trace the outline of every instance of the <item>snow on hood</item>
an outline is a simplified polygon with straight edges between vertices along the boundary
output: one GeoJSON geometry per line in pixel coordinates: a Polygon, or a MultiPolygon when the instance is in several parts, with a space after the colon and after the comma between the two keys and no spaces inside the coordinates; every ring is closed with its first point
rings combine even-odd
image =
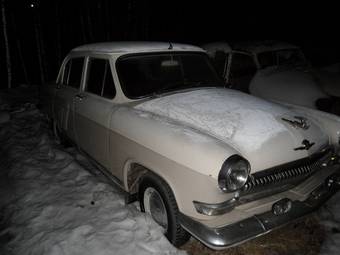
{"type": "Polygon", "coordinates": [[[265,99],[286,102],[311,108],[315,108],[315,103],[317,99],[327,97],[321,88],[315,76],[309,70],[289,68],[266,68],[258,71],[250,83],[249,88],[251,94],[265,99]]]}
{"type": "Polygon", "coordinates": [[[174,94],[150,100],[136,106],[135,108],[174,120],[189,127],[199,130],[226,142],[233,145],[238,150],[243,151],[256,150],[265,142],[285,130],[285,126],[276,120],[277,117],[283,115],[290,110],[280,106],[251,96],[240,92],[228,89],[213,89],[204,89],[174,94]]]}

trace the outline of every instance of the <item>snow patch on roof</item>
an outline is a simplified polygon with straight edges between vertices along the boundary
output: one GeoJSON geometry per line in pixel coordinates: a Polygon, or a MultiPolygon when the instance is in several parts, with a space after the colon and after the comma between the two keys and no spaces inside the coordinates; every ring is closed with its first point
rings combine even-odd
{"type": "Polygon", "coordinates": [[[214,58],[216,54],[217,51],[221,51],[227,54],[231,52],[232,50],[231,46],[228,43],[224,42],[212,42],[214,43],[210,43],[202,45],[201,47],[207,51],[208,55],[212,58],[214,58]]]}
{"type": "Polygon", "coordinates": [[[132,53],[154,51],[166,51],[170,52],[175,51],[198,51],[203,52],[203,49],[196,46],[185,44],[174,43],[166,42],[151,42],[129,41],[121,42],[106,42],[91,44],[84,45],[74,48],[71,52],[88,51],[92,52],[115,53],[132,53]]]}

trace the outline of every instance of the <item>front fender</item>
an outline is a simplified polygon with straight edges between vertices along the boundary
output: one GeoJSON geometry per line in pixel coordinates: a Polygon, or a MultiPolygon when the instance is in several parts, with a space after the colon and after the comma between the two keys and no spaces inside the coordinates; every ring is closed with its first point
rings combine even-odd
{"type": "Polygon", "coordinates": [[[335,115],[317,110],[295,105],[287,105],[286,103],[287,106],[297,112],[300,112],[304,114],[310,118],[318,123],[323,129],[326,134],[328,134],[329,138],[329,142],[337,148],[339,147],[340,129],[340,117],[335,115]]]}
{"type": "Polygon", "coordinates": [[[114,149],[113,140],[120,149],[111,153],[111,159],[116,168],[112,170],[115,175],[124,182],[125,188],[128,192],[127,177],[129,169],[129,165],[136,164],[140,165],[156,174],[165,180],[173,190],[180,211],[185,214],[200,219],[206,219],[212,216],[207,216],[197,213],[193,203],[194,200],[207,203],[221,203],[233,197],[234,193],[224,193],[219,189],[217,179],[219,172],[224,161],[231,155],[239,153],[230,146],[223,142],[215,138],[195,131],[186,127],[181,127],[177,125],[136,110],[125,107],[115,110],[111,120],[110,145],[114,149]]]}
{"type": "Polygon", "coordinates": [[[116,133],[131,140],[144,147],[189,169],[192,169],[204,175],[208,175],[217,178],[220,169],[225,160],[232,155],[240,153],[234,147],[216,138],[185,126],[182,126],[163,118],[158,117],[154,115],[126,107],[122,107],[114,111],[111,123],[111,130],[116,133]]]}

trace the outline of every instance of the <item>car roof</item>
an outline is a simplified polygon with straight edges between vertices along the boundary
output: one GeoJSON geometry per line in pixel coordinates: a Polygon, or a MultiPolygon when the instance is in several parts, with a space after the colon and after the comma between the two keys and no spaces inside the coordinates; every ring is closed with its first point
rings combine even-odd
{"type": "Polygon", "coordinates": [[[226,53],[230,53],[232,50],[231,46],[226,42],[222,41],[218,41],[220,42],[214,42],[205,44],[201,46],[207,52],[210,57],[214,57],[217,51],[221,51],[226,53]]]}
{"type": "Polygon", "coordinates": [[[87,51],[85,52],[108,53],[127,53],[150,52],[157,52],[161,51],[163,52],[169,51],[167,52],[176,51],[198,51],[203,52],[204,50],[199,47],[187,44],[183,44],[168,42],[151,42],[143,41],[145,42],[137,41],[123,41],[119,42],[117,41],[115,42],[104,42],[100,43],[88,44],[76,47],[70,52],[82,52],[87,51]]]}
{"type": "Polygon", "coordinates": [[[267,40],[269,41],[241,42],[232,44],[232,48],[235,50],[243,51],[256,54],[267,51],[281,50],[286,49],[297,49],[299,48],[295,45],[288,43],[279,41],[275,41],[267,40]]]}

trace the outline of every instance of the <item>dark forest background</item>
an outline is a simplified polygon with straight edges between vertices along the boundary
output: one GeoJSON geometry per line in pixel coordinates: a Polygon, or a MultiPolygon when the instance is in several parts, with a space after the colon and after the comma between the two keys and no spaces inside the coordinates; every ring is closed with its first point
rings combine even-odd
{"type": "Polygon", "coordinates": [[[119,1],[109,0],[86,0],[82,1],[60,0],[1,0],[0,63],[0,88],[6,88],[8,84],[8,56],[11,64],[12,86],[20,84],[40,84],[55,79],[60,64],[65,55],[74,47],[82,44],[105,41],[144,40],[170,41],[175,42],[189,43],[199,45],[206,42],[221,40],[231,41],[273,39],[287,41],[301,46],[307,57],[313,64],[319,66],[331,64],[340,61],[339,36],[340,15],[336,6],[327,5],[323,2],[312,4],[311,1],[299,6],[294,2],[285,1],[281,3],[276,1],[269,3],[261,4],[248,1],[217,1],[186,1],[123,0],[119,1]],[[6,50],[6,37],[8,44],[9,51],[6,50]]]}

